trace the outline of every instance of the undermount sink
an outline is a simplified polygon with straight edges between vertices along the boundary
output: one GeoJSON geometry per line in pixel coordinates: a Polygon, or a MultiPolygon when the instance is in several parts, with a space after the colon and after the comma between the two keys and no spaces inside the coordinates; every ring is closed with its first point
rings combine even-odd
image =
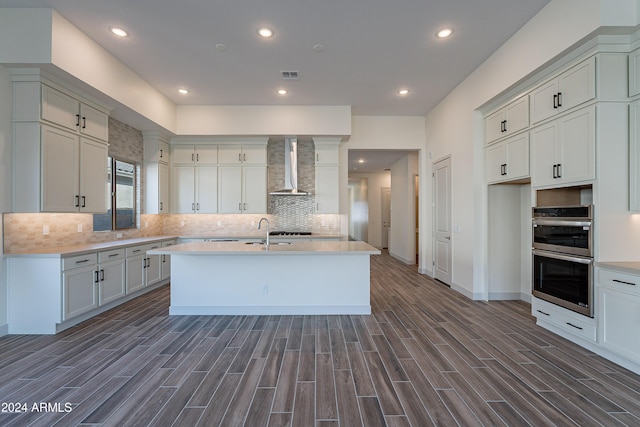
{"type": "MultiPolygon", "coordinates": [[[[294,243],[292,242],[270,242],[269,246],[276,245],[290,245],[294,243]]],[[[245,242],[245,244],[250,245],[265,245],[267,244],[263,241],[258,241],[256,242],[245,242]]]]}

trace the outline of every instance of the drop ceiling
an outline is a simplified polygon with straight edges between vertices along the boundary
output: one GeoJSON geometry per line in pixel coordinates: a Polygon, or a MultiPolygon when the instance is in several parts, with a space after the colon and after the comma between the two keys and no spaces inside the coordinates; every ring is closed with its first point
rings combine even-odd
{"type": "Polygon", "coordinates": [[[230,1],[192,0],[0,0],[0,7],[42,7],[54,9],[176,104],[247,105],[351,105],[353,115],[423,116],[545,5],[549,0],[324,0],[252,0],[230,1]],[[454,27],[454,33],[448,40],[436,39],[435,32],[444,27],[454,27]],[[256,32],[259,26],[269,26],[275,33],[270,39],[261,39],[256,32]],[[109,32],[110,27],[121,27],[129,33],[128,37],[118,39],[109,32]],[[282,71],[298,71],[298,79],[283,79],[282,71]],[[410,90],[406,96],[399,96],[396,91],[403,88],[410,90]],[[178,94],[179,87],[189,89],[188,95],[178,94]],[[287,89],[287,95],[276,94],[277,89],[287,89]]]}

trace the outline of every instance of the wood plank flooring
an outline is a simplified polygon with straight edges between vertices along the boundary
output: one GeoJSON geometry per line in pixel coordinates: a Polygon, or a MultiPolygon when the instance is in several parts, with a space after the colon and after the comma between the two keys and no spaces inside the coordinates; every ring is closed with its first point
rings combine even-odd
{"type": "Polygon", "coordinates": [[[567,425],[640,426],[640,377],[536,326],[528,304],[520,302],[474,302],[416,272],[415,267],[403,265],[388,255],[372,256],[372,316],[168,316],[169,290],[168,285],[55,336],[7,336],[0,338],[0,401],[6,411],[10,404],[27,403],[28,413],[0,413],[1,426],[171,426],[421,426],[527,426],[567,425]]]}

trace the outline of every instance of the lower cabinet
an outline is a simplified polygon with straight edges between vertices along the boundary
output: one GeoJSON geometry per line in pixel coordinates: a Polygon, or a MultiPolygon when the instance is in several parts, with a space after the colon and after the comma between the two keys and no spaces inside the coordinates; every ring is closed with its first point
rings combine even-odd
{"type": "Polygon", "coordinates": [[[487,184],[512,181],[529,177],[529,136],[526,132],[487,147],[485,156],[486,160],[487,184]]]}
{"type": "Polygon", "coordinates": [[[597,329],[596,321],[594,319],[561,307],[534,297],[532,299],[532,313],[538,320],[538,324],[547,324],[570,334],[595,343],[597,339],[596,331],[597,329]]]}
{"type": "Polygon", "coordinates": [[[598,272],[597,294],[599,317],[599,324],[598,333],[599,343],[606,349],[636,363],[640,363],[640,341],[637,337],[637,332],[640,328],[640,275],[634,275],[601,268],[598,272]]]}
{"type": "Polygon", "coordinates": [[[129,294],[144,288],[145,284],[146,251],[145,246],[134,246],[126,249],[126,293],[129,294]]]}
{"type": "Polygon", "coordinates": [[[68,263],[64,263],[64,269],[62,273],[63,293],[62,321],[64,321],[92,310],[98,308],[99,304],[98,289],[98,274],[97,253],[87,255],[68,263]]]}
{"type": "Polygon", "coordinates": [[[126,274],[125,273],[125,248],[101,252],[98,255],[99,264],[98,269],[99,301],[99,305],[104,305],[125,296],[126,292],[125,285],[126,274]]]}
{"type": "MultiPolygon", "coordinates": [[[[161,255],[161,262],[162,280],[166,280],[170,278],[171,270],[171,255],[161,255]]],[[[178,242],[175,240],[168,241],[162,242],[162,247],[165,247],[174,245],[178,242]]]]}

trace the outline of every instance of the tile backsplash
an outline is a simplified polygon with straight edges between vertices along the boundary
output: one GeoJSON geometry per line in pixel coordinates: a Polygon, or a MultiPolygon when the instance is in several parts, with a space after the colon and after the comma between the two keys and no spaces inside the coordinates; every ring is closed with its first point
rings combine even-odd
{"type": "Polygon", "coordinates": [[[135,229],[101,232],[93,232],[93,214],[22,213],[3,213],[3,221],[4,253],[19,253],[44,248],[113,241],[125,239],[163,235],[190,236],[258,236],[263,233],[257,230],[257,224],[262,217],[268,217],[271,230],[286,230],[311,231],[317,234],[325,234],[336,235],[340,234],[340,215],[318,214],[305,216],[305,228],[296,228],[291,219],[293,215],[283,215],[281,210],[278,215],[219,215],[213,214],[209,215],[187,214],[162,215],[142,214],[140,218],[140,229],[135,229]],[[121,238],[117,237],[118,233],[122,234],[121,238]],[[44,234],[45,227],[48,234],[44,234]]]}

